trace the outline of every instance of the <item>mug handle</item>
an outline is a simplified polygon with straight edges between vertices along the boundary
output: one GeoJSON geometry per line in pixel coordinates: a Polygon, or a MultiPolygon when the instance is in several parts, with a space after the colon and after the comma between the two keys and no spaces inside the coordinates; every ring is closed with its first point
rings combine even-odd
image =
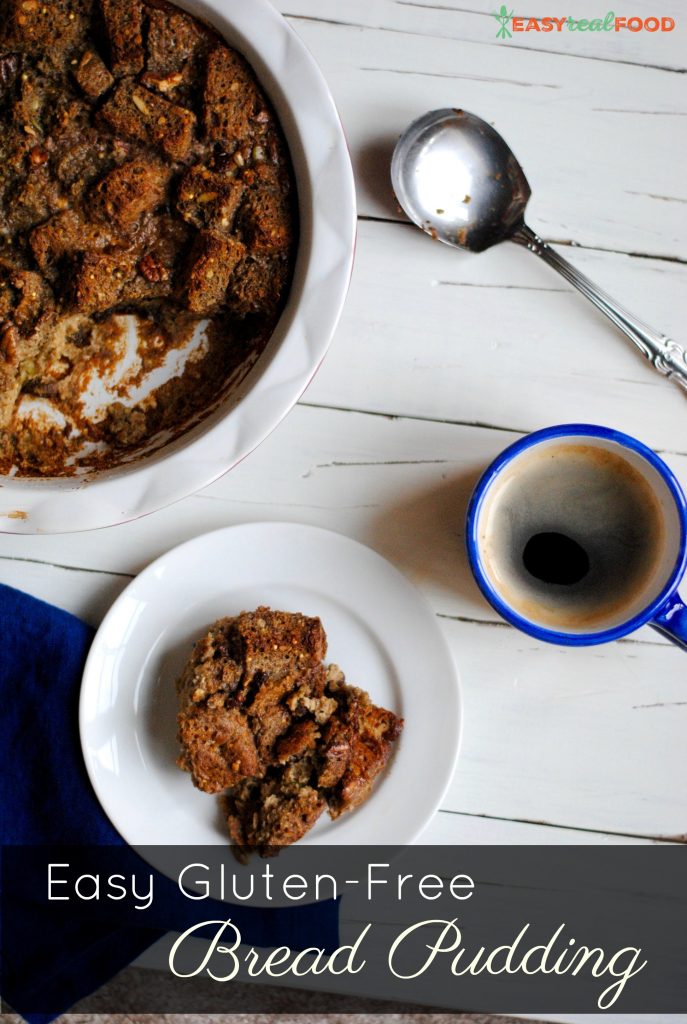
{"type": "Polygon", "coordinates": [[[668,600],[650,624],[655,630],[687,652],[687,607],[676,592],[668,600]]]}

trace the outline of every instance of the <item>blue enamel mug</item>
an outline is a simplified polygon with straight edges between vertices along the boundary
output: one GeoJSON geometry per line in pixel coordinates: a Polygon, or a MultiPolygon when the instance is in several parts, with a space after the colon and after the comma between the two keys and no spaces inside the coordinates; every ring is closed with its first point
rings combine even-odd
{"type": "Polygon", "coordinates": [[[619,639],[648,624],[687,651],[687,610],[677,591],[687,566],[687,503],[682,488],[666,463],[643,443],[619,431],[585,423],[549,427],[526,436],[502,452],[483,474],[472,496],[467,513],[466,547],[472,572],[485,598],[508,623],[542,641],[571,646],[593,645],[619,639]]]}

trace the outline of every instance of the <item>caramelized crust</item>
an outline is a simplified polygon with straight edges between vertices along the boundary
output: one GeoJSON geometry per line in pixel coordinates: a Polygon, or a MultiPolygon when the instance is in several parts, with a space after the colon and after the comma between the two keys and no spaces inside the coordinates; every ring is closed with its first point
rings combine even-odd
{"type": "Polygon", "coordinates": [[[186,305],[190,311],[200,316],[210,316],[218,312],[223,303],[225,294],[234,269],[245,253],[245,247],[236,239],[202,231],[196,238],[190,257],[186,291],[186,305]]]}
{"type": "Polygon", "coordinates": [[[116,77],[135,74],[143,70],[145,59],[143,40],[144,8],[140,0],[100,0],[101,9],[109,41],[112,72],[116,77]]]}
{"type": "Polygon", "coordinates": [[[36,0],[4,0],[2,8],[2,25],[0,29],[0,50],[15,50],[25,54],[34,54],[41,51],[47,64],[57,68],[65,67],[86,31],[89,23],[94,0],[51,0],[47,3],[36,0]]]}
{"type": "Polygon", "coordinates": [[[204,99],[204,125],[208,140],[221,145],[231,153],[249,133],[250,123],[258,112],[261,103],[249,67],[239,55],[225,47],[217,47],[209,54],[204,99]]]}
{"type": "Polygon", "coordinates": [[[252,674],[259,672],[295,673],[319,667],[320,663],[326,655],[327,645],[326,635],[320,620],[293,613],[273,612],[268,608],[262,606],[253,613],[244,613],[240,618],[240,630],[244,646],[245,658],[252,674]]]}
{"type": "Polygon", "coordinates": [[[310,830],[328,806],[324,795],[311,786],[292,768],[281,776],[271,778],[263,782],[256,780],[248,780],[239,785],[227,801],[229,809],[227,820],[229,834],[239,859],[245,861],[251,852],[257,850],[264,857],[275,856],[282,847],[298,841],[310,830]]]}
{"type": "Polygon", "coordinates": [[[196,705],[179,713],[179,736],[183,752],[178,764],[191,773],[197,787],[206,793],[216,793],[234,785],[247,776],[254,776],[262,774],[262,768],[248,720],[238,709],[230,707],[203,707],[196,705]]]}
{"type": "Polygon", "coordinates": [[[88,49],[83,54],[74,73],[74,77],[81,89],[88,98],[94,100],[98,99],[111,88],[115,80],[102,59],[94,50],[88,49]]]}
{"type": "Polygon", "coordinates": [[[183,80],[189,80],[197,74],[200,65],[211,47],[216,44],[216,38],[205,26],[185,15],[168,3],[156,2],[154,6],[150,4],[148,22],[148,71],[166,79],[181,72],[183,80]]]}
{"type": "Polygon", "coordinates": [[[133,79],[126,79],[120,84],[101,110],[100,117],[111,130],[125,139],[158,148],[163,155],[176,162],[183,161],[190,155],[193,142],[196,117],[191,110],[173,103],[138,84],[133,79]]]}
{"type": "Polygon", "coordinates": [[[138,159],[115,168],[101,179],[94,191],[90,206],[94,217],[106,223],[113,224],[117,231],[126,234],[134,228],[145,214],[150,213],[160,206],[165,198],[171,172],[164,164],[138,159]]]}
{"type": "Polygon", "coordinates": [[[228,234],[234,226],[235,217],[244,195],[245,189],[243,182],[220,171],[214,171],[203,165],[195,165],[186,172],[180,183],[177,204],[177,209],[185,221],[199,229],[207,229],[219,234],[228,234]]]}

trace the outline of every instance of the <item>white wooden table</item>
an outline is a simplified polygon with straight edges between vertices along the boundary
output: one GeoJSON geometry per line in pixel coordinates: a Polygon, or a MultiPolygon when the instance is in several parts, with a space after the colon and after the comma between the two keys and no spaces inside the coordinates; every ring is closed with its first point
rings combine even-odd
{"type": "MultiPolygon", "coordinates": [[[[664,332],[687,342],[687,93],[683,74],[687,38],[684,7],[676,0],[633,2],[631,14],[675,16],[677,28],[671,33],[528,35],[498,42],[492,3],[427,0],[279,0],[279,5],[319,61],[337,99],[351,147],[359,190],[360,231],[356,268],[347,309],[328,358],[300,405],[254,455],[210,489],[148,519],[103,532],[60,537],[0,537],[0,578],[97,623],[131,577],[162,552],[189,538],[227,524],[267,519],[307,522],[341,531],[375,548],[406,572],[428,596],[444,628],[460,672],[465,712],[463,749],[455,779],[424,840],[442,843],[567,843],[687,841],[687,658],[648,630],[602,649],[560,649],[539,644],[499,622],[470,579],[461,544],[465,500],[484,465],[521,433],[557,422],[588,421],[619,427],[658,449],[687,486],[687,401],[679,389],[658,377],[607,322],[542,264],[509,243],[481,256],[457,254],[402,222],[391,193],[387,169],[392,145],[409,120],[428,109],[456,105],[477,113],[500,129],[520,157],[533,187],[530,224],[610,293],[664,332]]],[[[581,17],[606,14],[576,0],[566,6],[581,17]]],[[[543,3],[537,14],[562,14],[543,3]]]]}

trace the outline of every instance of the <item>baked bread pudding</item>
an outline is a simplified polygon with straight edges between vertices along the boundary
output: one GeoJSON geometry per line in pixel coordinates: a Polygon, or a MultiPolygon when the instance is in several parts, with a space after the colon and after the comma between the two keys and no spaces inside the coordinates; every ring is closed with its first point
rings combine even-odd
{"type": "Polygon", "coordinates": [[[320,619],[262,608],[218,621],[198,642],[177,684],[180,754],[178,766],[191,774],[194,784],[205,793],[223,794],[229,834],[238,856],[244,859],[251,850],[267,857],[302,838],[326,810],[333,819],[363,803],[388,761],[404,724],[400,717],[374,704],[366,692],[348,685],[339,667],[324,664],[328,642],[320,619]]]}
{"type": "Polygon", "coordinates": [[[215,403],[253,365],[272,333],[290,286],[296,242],[295,190],[289,156],[276,118],[248,63],[207,26],[163,0],[0,0],[0,474],[54,475],[73,473],[75,464],[102,468],[121,462],[159,436],[169,440],[215,403]]]}

